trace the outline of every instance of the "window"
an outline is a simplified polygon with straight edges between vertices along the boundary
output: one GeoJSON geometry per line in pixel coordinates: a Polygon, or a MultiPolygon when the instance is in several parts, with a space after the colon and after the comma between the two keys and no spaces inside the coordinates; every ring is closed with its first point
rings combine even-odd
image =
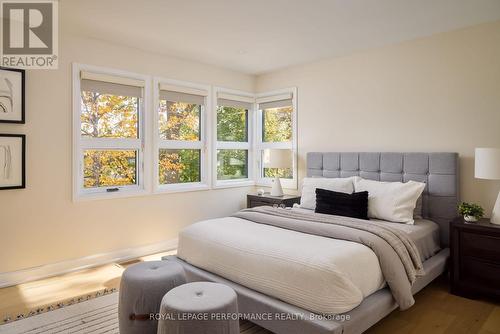
{"type": "Polygon", "coordinates": [[[152,80],[149,76],[79,64],[73,64],[73,199],[109,198],[140,195],[155,192],[173,192],[237,186],[259,185],[270,186],[272,178],[279,176],[285,188],[297,189],[296,132],[296,88],[258,95],[215,87],[212,96],[210,86],[159,78],[152,80]]]}
{"type": "Polygon", "coordinates": [[[256,148],[258,156],[258,174],[257,183],[263,185],[270,185],[270,180],[276,176],[280,177],[284,187],[296,189],[297,185],[296,166],[296,143],[295,124],[296,118],[294,97],[296,93],[294,88],[277,94],[261,96],[256,99],[258,107],[258,115],[257,120],[259,131],[257,138],[256,148]]]}
{"type": "Polygon", "coordinates": [[[220,180],[249,179],[248,170],[248,150],[236,149],[217,149],[217,179],[220,180]]]}
{"type": "Polygon", "coordinates": [[[143,116],[144,103],[143,98],[144,94],[145,80],[137,77],[128,77],[100,71],[83,70],[77,66],[75,71],[77,78],[75,88],[75,137],[76,197],[99,194],[139,191],[144,189],[143,170],[144,157],[143,146],[143,116]]]}
{"type": "Polygon", "coordinates": [[[157,179],[156,186],[157,191],[169,191],[190,190],[204,188],[208,188],[206,164],[207,157],[206,140],[206,109],[209,87],[185,83],[172,84],[173,81],[167,80],[163,81],[157,81],[155,86],[159,89],[156,127],[157,131],[156,138],[157,145],[155,162],[157,179]]]}
{"type": "Polygon", "coordinates": [[[217,102],[215,116],[216,120],[215,129],[215,165],[214,177],[217,186],[247,184],[252,181],[251,166],[251,126],[253,118],[254,98],[249,94],[242,93],[238,94],[230,94],[223,91],[219,90],[217,94],[217,102]]]}

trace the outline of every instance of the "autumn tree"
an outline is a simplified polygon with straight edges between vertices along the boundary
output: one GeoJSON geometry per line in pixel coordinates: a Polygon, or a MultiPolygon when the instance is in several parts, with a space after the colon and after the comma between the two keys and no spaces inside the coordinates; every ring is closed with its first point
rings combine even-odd
{"type": "MultiPolygon", "coordinates": [[[[138,97],[127,97],[88,91],[82,91],[81,133],[83,137],[96,138],[137,138],[137,121],[138,97]]],[[[84,150],[84,186],[85,188],[136,184],[136,151],[132,150],[84,150]]]]}
{"type": "MultiPolygon", "coordinates": [[[[81,136],[89,138],[138,138],[138,116],[139,98],[87,91],[83,91],[81,103],[81,136]]],[[[137,152],[133,150],[94,150],[84,150],[84,184],[85,188],[130,185],[137,183],[137,152]]],[[[159,137],[163,140],[186,141],[199,141],[201,137],[200,119],[203,107],[195,103],[173,102],[161,100],[158,111],[159,115],[159,137]]],[[[201,178],[201,151],[197,149],[160,149],[158,153],[159,163],[159,184],[199,182],[201,178]]],[[[217,141],[246,142],[248,138],[248,111],[242,108],[223,106],[218,106],[216,110],[217,120],[217,141]]],[[[267,109],[263,111],[263,142],[283,142],[292,140],[292,107],[267,109]]],[[[248,178],[248,151],[239,149],[219,149],[217,153],[217,174],[219,179],[248,178]]],[[[274,169],[264,168],[265,177],[292,177],[291,169],[274,169]]]]}
{"type": "MultiPolygon", "coordinates": [[[[201,106],[196,104],[161,100],[159,108],[159,134],[161,139],[170,140],[199,141],[201,135],[200,124],[201,106]]],[[[159,178],[160,184],[170,184],[175,183],[198,182],[201,180],[200,166],[201,158],[201,154],[200,150],[190,149],[161,149],[159,153],[159,178]]]]}

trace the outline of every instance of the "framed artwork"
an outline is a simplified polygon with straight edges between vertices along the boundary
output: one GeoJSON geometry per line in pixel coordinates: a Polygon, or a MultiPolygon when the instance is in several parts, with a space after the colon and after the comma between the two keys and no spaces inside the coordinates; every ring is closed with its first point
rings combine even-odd
{"type": "Polygon", "coordinates": [[[15,134],[0,134],[0,190],[11,189],[20,189],[25,188],[25,160],[26,142],[25,135],[15,134]]]}
{"type": "Polygon", "coordinates": [[[25,71],[20,69],[15,69],[0,67],[0,123],[14,123],[25,124],[25,71]]]}

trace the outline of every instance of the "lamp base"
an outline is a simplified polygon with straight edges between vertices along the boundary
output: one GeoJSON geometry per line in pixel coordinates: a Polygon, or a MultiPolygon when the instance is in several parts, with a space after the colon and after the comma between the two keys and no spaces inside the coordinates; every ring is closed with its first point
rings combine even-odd
{"type": "Polygon", "coordinates": [[[491,223],[493,224],[500,225],[500,191],[494,206],[491,218],[491,223]]]}
{"type": "Polygon", "coordinates": [[[271,192],[271,196],[273,196],[280,197],[284,195],[283,191],[279,177],[276,176],[273,181],[273,184],[271,192]]]}

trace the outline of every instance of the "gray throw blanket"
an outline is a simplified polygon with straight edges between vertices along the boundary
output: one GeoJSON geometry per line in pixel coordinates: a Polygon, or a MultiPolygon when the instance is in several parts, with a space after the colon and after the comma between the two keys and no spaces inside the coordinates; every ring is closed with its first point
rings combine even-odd
{"type": "Polygon", "coordinates": [[[415,244],[405,233],[374,221],[369,221],[352,218],[322,214],[310,214],[288,209],[265,207],[258,207],[242,210],[233,216],[262,224],[265,224],[309,234],[355,242],[362,244],[370,248],[377,256],[385,279],[400,309],[404,310],[414,305],[414,299],[411,290],[411,285],[415,282],[416,277],[424,274],[422,262],[415,244]]]}

